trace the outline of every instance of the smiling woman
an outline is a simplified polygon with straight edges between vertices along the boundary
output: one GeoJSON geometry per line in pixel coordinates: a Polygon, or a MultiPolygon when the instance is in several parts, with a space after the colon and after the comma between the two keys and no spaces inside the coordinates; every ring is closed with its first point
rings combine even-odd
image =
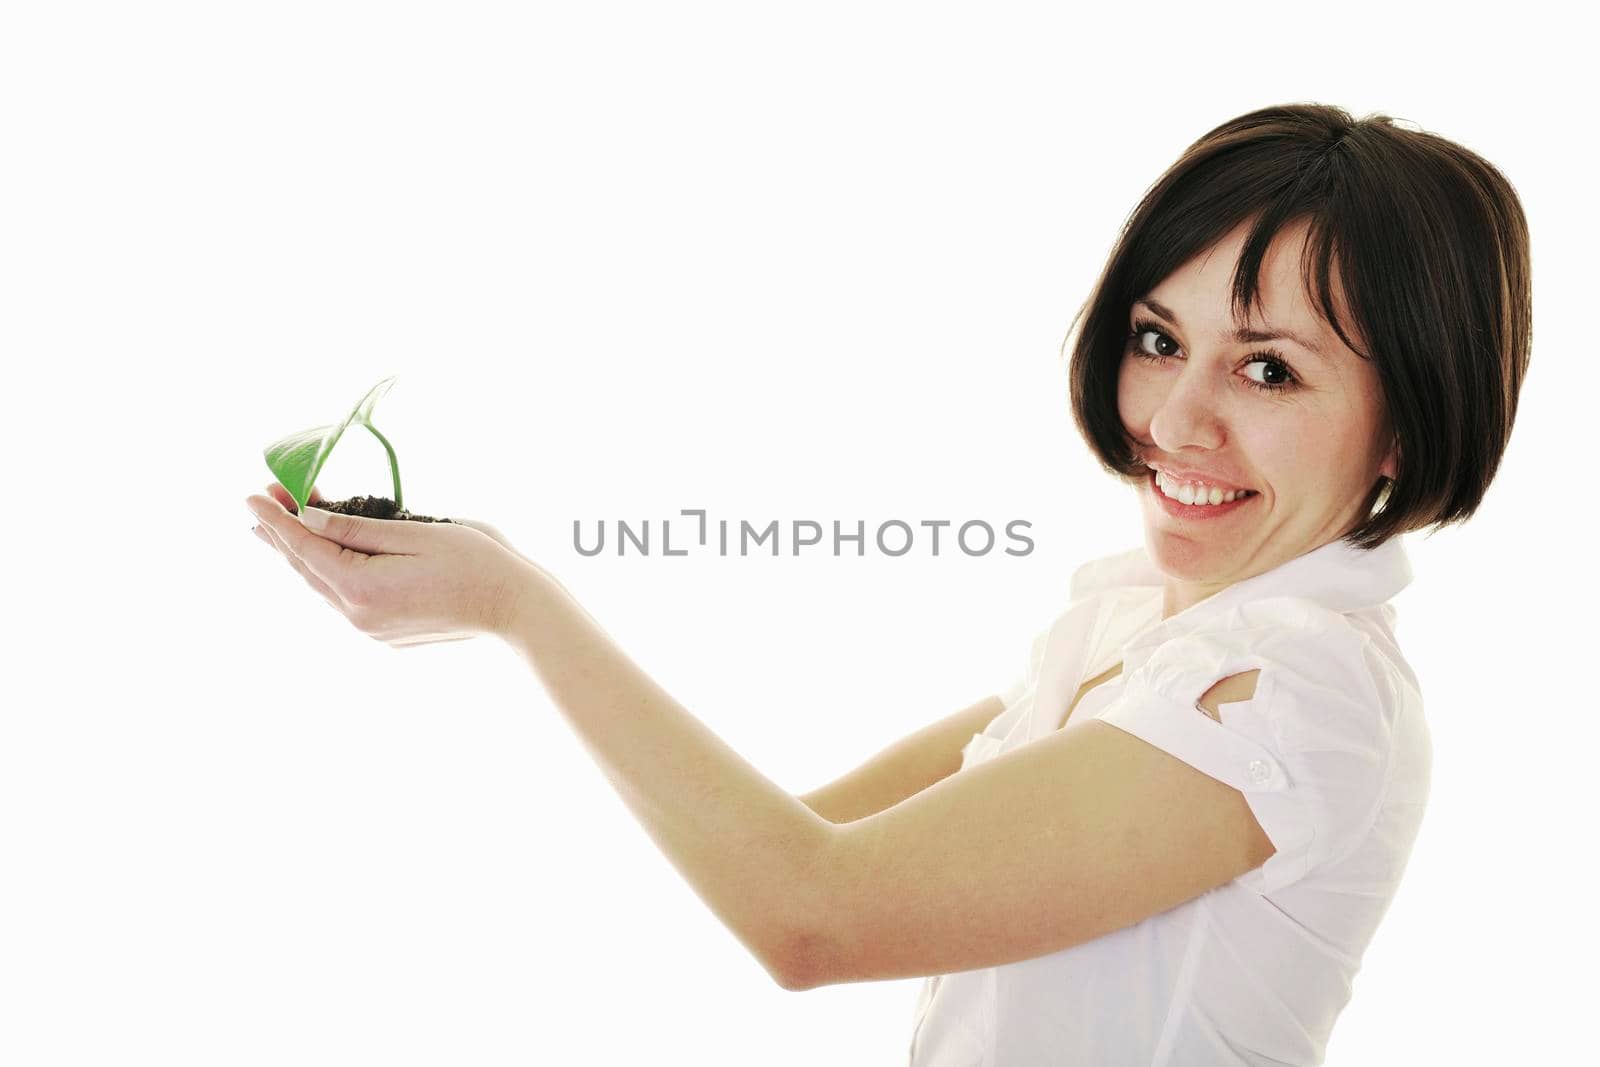
{"type": "Polygon", "coordinates": [[[1130,218],[1075,326],[1070,373],[1073,416],[1096,458],[1139,493],[1145,545],[1080,567],[1065,611],[1036,639],[1025,674],[1002,696],[1003,711],[964,749],[960,773],[843,830],[836,851],[850,895],[812,943],[813,985],[932,971],[919,1000],[910,1057],[915,1067],[1037,1064],[1319,1064],[1365,951],[1401,881],[1430,792],[1432,747],[1417,680],[1395,640],[1393,598],[1412,578],[1401,534],[1467,519],[1480,504],[1507,444],[1529,358],[1531,303],[1526,222],[1512,185],[1482,158],[1440,137],[1320,105],[1256,110],[1207,132],[1155,184],[1130,218]]]}
{"type": "Polygon", "coordinates": [[[1485,161],[1444,139],[1328,107],[1295,105],[1252,112],[1210,131],[1153,187],[1126,227],[1085,310],[1071,365],[1073,414],[1095,456],[1139,494],[1145,545],[1079,566],[1065,608],[1034,640],[1022,675],[1003,692],[918,732],[833,784],[798,799],[760,774],[637,666],[555,577],[482,523],[407,524],[298,508],[299,495],[250,499],[270,540],[311,587],[366,635],[396,646],[493,634],[519,652],[633,815],[703,901],[784,989],[923,976],[910,1052],[913,1067],[1030,1067],[1037,1064],[1316,1065],[1406,867],[1428,799],[1433,751],[1417,679],[1395,641],[1393,597],[1412,579],[1402,533],[1469,517],[1490,483],[1511,431],[1530,338],[1527,229],[1513,188],[1485,161]]]}

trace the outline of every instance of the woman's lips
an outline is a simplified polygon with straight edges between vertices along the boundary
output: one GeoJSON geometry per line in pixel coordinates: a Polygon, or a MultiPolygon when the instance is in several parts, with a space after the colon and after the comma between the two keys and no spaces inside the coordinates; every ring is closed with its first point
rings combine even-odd
{"type": "Polygon", "coordinates": [[[1167,496],[1156,483],[1157,472],[1152,469],[1148,479],[1149,490],[1156,498],[1161,507],[1171,516],[1185,520],[1202,520],[1219,518],[1231,514],[1259,497],[1259,492],[1252,491],[1247,495],[1222,504],[1184,504],[1180,501],[1167,496]]]}

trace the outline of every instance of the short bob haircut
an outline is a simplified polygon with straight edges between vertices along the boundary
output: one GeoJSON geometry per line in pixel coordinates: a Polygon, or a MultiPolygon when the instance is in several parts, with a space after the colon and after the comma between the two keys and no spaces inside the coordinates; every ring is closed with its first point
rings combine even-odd
{"type": "Polygon", "coordinates": [[[1378,477],[1360,512],[1368,517],[1342,536],[1356,548],[1374,549],[1396,533],[1466,521],[1479,507],[1507,446],[1531,347],[1531,284],[1527,222],[1514,188],[1498,170],[1473,152],[1435,135],[1403,128],[1381,113],[1356,121],[1342,108],[1312,104],[1267,107],[1225,122],[1202,137],[1152,186],[1126,222],[1091,296],[1075,317],[1063,351],[1082,322],[1070,360],[1071,404],[1078,429],[1107,471],[1131,483],[1148,476],[1118,413],[1116,384],[1130,337],[1130,306],[1175,270],[1246,222],[1252,223],[1233,279],[1232,312],[1244,324],[1257,305],[1260,264],[1279,229],[1302,220],[1308,223],[1302,267],[1309,301],[1351,349],[1375,365],[1383,395],[1383,424],[1399,443],[1396,478],[1378,477]],[[1340,323],[1330,284],[1330,268],[1336,270],[1351,321],[1340,323]]]}

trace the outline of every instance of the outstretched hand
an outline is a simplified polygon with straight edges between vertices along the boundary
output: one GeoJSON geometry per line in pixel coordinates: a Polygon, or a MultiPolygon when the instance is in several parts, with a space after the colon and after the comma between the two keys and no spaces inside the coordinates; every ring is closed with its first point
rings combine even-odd
{"type": "MultiPolygon", "coordinates": [[[[272,484],[267,495],[253,494],[246,501],[259,523],[256,531],[333,607],[369,636],[396,647],[465,639],[483,634],[508,635],[521,585],[537,567],[489,524],[462,519],[446,523],[425,523],[336,514],[308,505],[304,519],[296,514],[295,501],[280,484],[272,484]]],[[[314,506],[323,499],[314,487],[307,503],[314,506]]]]}

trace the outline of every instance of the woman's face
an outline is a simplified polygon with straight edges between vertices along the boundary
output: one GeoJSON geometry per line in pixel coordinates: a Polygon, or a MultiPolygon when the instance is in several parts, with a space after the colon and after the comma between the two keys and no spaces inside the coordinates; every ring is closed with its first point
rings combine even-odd
{"type": "MultiPolygon", "coordinates": [[[[1119,374],[1118,410],[1147,464],[1223,490],[1246,488],[1254,495],[1221,507],[1165,502],[1152,473],[1140,490],[1147,547],[1153,562],[1169,576],[1166,615],[1336,539],[1365,519],[1360,506],[1380,475],[1395,476],[1395,457],[1385,428],[1380,387],[1374,368],[1343,344],[1306,298],[1298,260],[1306,231],[1304,223],[1281,230],[1263,262],[1255,321],[1235,323],[1229,312],[1231,275],[1247,231],[1244,226],[1170,275],[1129,309],[1129,334],[1119,374]],[[1234,336],[1238,327],[1256,332],[1254,342],[1234,336]]],[[[1344,307],[1335,274],[1335,306],[1344,307]]]]}

